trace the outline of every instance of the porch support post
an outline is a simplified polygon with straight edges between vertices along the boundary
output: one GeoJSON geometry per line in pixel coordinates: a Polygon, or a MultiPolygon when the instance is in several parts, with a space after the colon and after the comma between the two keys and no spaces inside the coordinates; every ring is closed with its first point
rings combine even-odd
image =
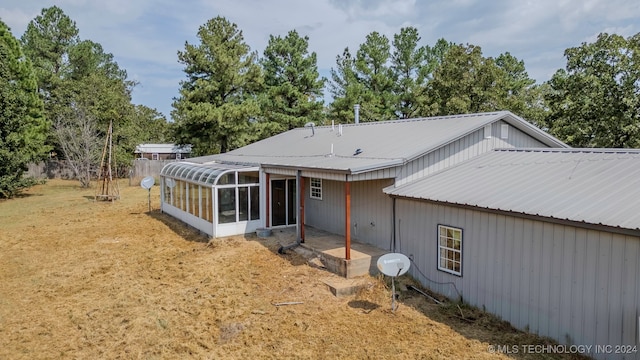
{"type": "Polygon", "coordinates": [[[265,177],[265,187],[266,205],[265,203],[266,209],[265,224],[265,228],[269,228],[270,226],[270,212],[269,214],[270,208],[270,174],[266,172],[265,177]]]}
{"type": "Polygon", "coordinates": [[[351,197],[350,182],[346,181],[344,186],[345,192],[345,259],[350,261],[350,254],[351,236],[350,232],[351,216],[351,197]]]}
{"type": "Polygon", "coordinates": [[[300,229],[301,243],[304,243],[305,239],[305,231],[304,214],[305,192],[304,177],[300,177],[299,191],[298,191],[300,198],[300,208],[299,217],[300,229]]]}
{"type": "Polygon", "coordinates": [[[301,206],[301,197],[299,189],[300,189],[301,177],[301,172],[299,169],[296,174],[296,185],[298,189],[296,196],[296,232],[297,240],[301,242],[302,241],[301,228],[300,220],[301,206]]]}

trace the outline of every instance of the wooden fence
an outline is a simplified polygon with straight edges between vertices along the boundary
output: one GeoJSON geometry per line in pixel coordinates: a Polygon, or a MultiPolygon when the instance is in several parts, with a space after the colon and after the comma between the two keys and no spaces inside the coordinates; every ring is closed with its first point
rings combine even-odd
{"type": "MultiPolygon", "coordinates": [[[[129,177],[129,186],[137,186],[144,177],[151,176],[156,179],[156,184],[158,184],[161,169],[167,164],[177,160],[134,160],[130,166],[123,166],[118,168],[117,175],[122,178],[129,177]]],[[[75,175],[72,169],[66,160],[49,160],[36,164],[30,164],[26,175],[38,178],[53,179],[76,179],[75,175]]]]}

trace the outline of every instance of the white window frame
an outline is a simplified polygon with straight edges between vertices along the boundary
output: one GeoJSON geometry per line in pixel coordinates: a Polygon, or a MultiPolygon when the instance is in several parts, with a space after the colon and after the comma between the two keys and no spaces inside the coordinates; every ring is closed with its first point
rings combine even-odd
{"type": "Polygon", "coordinates": [[[179,152],[177,152],[176,155],[176,160],[178,160],[182,159],[181,153],[179,152]]]}
{"type": "Polygon", "coordinates": [[[313,199],[322,200],[322,179],[320,178],[310,178],[310,198],[313,199]]]}
{"type": "Polygon", "coordinates": [[[508,139],[509,125],[507,124],[502,124],[501,127],[501,133],[500,138],[503,139],[508,139]]]}
{"type": "Polygon", "coordinates": [[[152,153],[152,160],[159,160],[159,153],[152,153]]]}
{"type": "Polygon", "coordinates": [[[484,127],[484,138],[487,139],[491,138],[492,136],[492,124],[486,124],[484,127]]]}
{"type": "Polygon", "coordinates": [[[463,248],[463,229],[445,225],[438,225],[438,262],[437,260],[438,270],[446,272],[458,276],[462,276],[463,248]]]}

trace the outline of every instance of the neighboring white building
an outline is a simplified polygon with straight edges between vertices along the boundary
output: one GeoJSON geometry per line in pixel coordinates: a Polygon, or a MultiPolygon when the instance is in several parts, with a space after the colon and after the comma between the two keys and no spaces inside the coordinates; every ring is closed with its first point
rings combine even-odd
{"type": "Polygon", "coordinates": [[[175,144],[140,144],[136,146],[135,153],[137,159],[160,160],[179,160],[188,158],[191,151],[191,146],[189,145],[179,146],[175,144]]]}

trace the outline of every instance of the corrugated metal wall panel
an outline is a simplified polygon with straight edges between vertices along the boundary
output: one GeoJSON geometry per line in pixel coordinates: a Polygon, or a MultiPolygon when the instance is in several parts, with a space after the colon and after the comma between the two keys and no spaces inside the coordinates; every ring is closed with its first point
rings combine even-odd
{"type": "Polygon", "coordinates": [[[381,170],[368,172],[360,174],[353,175],[349,175],[349,180],[352,181],[377,180],[378,179],[392,179],[396,177],[396,172],[397,168],[387,168],[381,170]]]}
{"type": "Polygon", "coordinates": [[[377,180],[352,182],[351,186],[352,194],[352,207],[351,212],[352,234],[354,240],[370,244],[380,248],[390,250],[390,246],[392,237],[392,202],[391,198],[382,192],[382,189],[393,184],[393,179],[388,179],[384,180],[377,180]]]}
{"type": "MultiPolygon", "coordinates": [[[[614,344],[611,340],[608,325],[610,315],[608,312],[609,282],[611,273],[610,268],[611,262],[610,258],[611,254],[611,237],[606,234],[599,234],[598,245],[598,251],[597,258],[595,263],[597,267],[596,278],[596,316],[594,316],[596,332],[595,338],[598,343],[610,344],[614,344]]],[[[621,344],[618,340],[615,344],[621,344]]]]}
{"type": "Polygon", "coordinates": [[[521,248],[522,254],[520,255],[521,263],[520,279],[518,296],[521,306],[517,318],[514,318],[514,322],[513,325],[522,329],[529,325],[531,321],[529,312],[526,309],[527,304],[531,303],[531,300],[533,295],[531,285],[537,274],[533,271],[535,265],[531,256],[530,255],[533,250],[533,235],[532,222],[526,221],[521,221],[521,234],[514,233],[514,237],[520,235],[522,247],[521,248]]]}
{"type": "MultiPolygon", "coordinates": [[[[640,273],[639,261],[640,257],[640,243],[634,237],[625,237],[625,247],[623,257],[623,268],[622,281],[624,285],[621,298],[622,304],[622,308],[621,312],[625,314],[635,313],[638,302],[638,292],[640,289],[638,282],[634,277],[634,274],[640,273]]],[[[624,343],[633,343],[633,340],[637,341],[640,337],[640,333],[636,333],[636,330],[640,324],[637,323],[637,317],[639,314],[635,317],[623,317],[622,332],[625,337],[624,343]],[[631,339],[629,335],[636,334],[636,339],[631,339]]]]}
{"type": "Polygon", "coordinates": [[[301,176],[309,178],[318,178],[322,179],[340,181],[344,181],[345,179],[345,174],[341,173],[334,173],[317,171],[307,170],[302,170],[301,172],[301,176]]]}
{"type": "MultiPolygon", "coordinates": [[[[307,195],[305,202],[305,222],[307,225],[333,233],[343,235],[344,233],[345,200],[344,195],[344,182],[329,180],[322,180],[322,200],[312,199],[307,195]]],[[[310,181],[305,181],[305,194],[310,194],[310,181]]]]}
{"type": "MultiPolygon", "coordinates": [[[[640,238],[594,230],[424,202],[397,199],[397,235],[402,243],[399,251],[415,260],[410,274],[433,290],[453,298],[456,294],[453,284],[460,290],[466,302],[494,313],[518,328],[553,338],[561,343],[588,345],[636,345],[640,292],[640,238]],[[437,224],[463,228],[463,276],[459,277],[437,270],[437,224]]],[[[607,354],[590,354],[597,358],[623,358],[607,354]]],[[[628,358],[639,359],[638,353],[628,358]]]]}
{"type": "MultiPolygon", "coordinates": [[[[578,338],[587,339],[587,329],[584,328],[585,321],[584,316],[586,308],[584,299],[586,292],[584,282],[573,281],[571,285],[572,293],[572,298],[580,298],[584,300],[574,304],[570,311],[571,315],[571,321],[569,326],[573,331],[573,338],[578,338]]],[[[574,257],[572,274],[582,274],[582,276],[588,276],[587,269],[591,265],[587,261],[588,257],[587,252],[587,229],[576,229],[573,243],[575,247],[573,253],[574,257]]]]}
{"type": "MultiPolygon", "coordinates": [[[[622,302],[623,298],[622,294],[625,288],[623,283],[624,269],[624,254],[625,244],[624,240],[621,244],[616,244],[616,241],[612,239],[611,254],[609,258],[609,277],[608,281],[609,287],[607,292],[609,295],[608,299],[609,305],[607,311],[609,320],[607,326],[609,330],[608,335],[611,340],[622,339],[623,335],[623,324],[625,320],[622,311],[623,306],[622,302]]],[[[615,342],[609,342],[610,345],[615,342]]]]}
{"type": "MultiPolygon", "coordinates": [[[[596,330],[595,326],[597,313],[596,300],[597,291],[602,291],[597,288],[597,281],[588,281],[584,283],[584,291],[582,295],[582,303],[584,307],[582,316],[583,320],[584,338],[585,344],[596,344],[596,330]]],[[[599,233],[592,231],[587,231],[585,235],[584,244],[586,248],[585,268],[583,274],[584,278],[592,279],[596,279],[598,274],[597,263],[597,256],[599,252],[599,233]]]]}
{"type": "MultiPolygon", "coordinates": [[[[351,231],[352,239],[374,245],[383,249],[389,249],[392,235],[392,200],[382,192],[382,188],[389,186],[393,183],[392,179],[351,182],[351,231]]],[[[344,182],[328,180],[323,180],[323,200],[318,200],[307,197],[305,201],[305,224],[344,236],[344,182]]],[[[310,193],[309,182],[305,181],[306,193],[310,193]]]]}
{"type": "Polygon", "coordinates": [[[575,251],[577,248],[575,242],[576,231],[565,231],[565,226],[556,226],[561,230],[559,243],[561,247],[560,262],[560,267],[559,272],[560,280],[557,285],[559,289],[558,305],[559,309],[566,310],[561,312],[559,320],[559,335],[570,333],[572,318],[572,310],[571,302],[576,296],[573,291],[574,283],[571,279],[578,274],[574,269],[574,264],[576,260],[575,251]],[[560,285],[567,284],[564,286],[560,285]]]}
{"type": "Polygon", "coordinates": [[[295,176],[298,174],[297,173],[296,169],[286,168],[265,167],[263,169],[265,173],[289,176],[295,176]]]}

